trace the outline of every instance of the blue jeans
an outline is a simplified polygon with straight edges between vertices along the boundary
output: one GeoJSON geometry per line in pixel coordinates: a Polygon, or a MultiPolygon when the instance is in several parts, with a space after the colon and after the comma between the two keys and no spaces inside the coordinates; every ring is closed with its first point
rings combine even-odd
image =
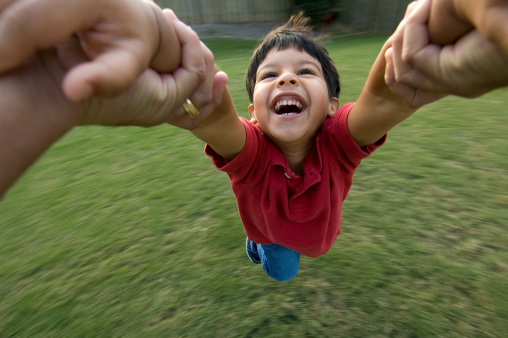
{"type": "Polygon", "coordinates": [[[292,279],[297,275],[299,268],[299,262],[300,254],[294,251],[277,244],[264,245],[249,241],[248,245],[253,254],[258,256],[262,266],[268,276],[278,281],[286,281],[292,279]]]}

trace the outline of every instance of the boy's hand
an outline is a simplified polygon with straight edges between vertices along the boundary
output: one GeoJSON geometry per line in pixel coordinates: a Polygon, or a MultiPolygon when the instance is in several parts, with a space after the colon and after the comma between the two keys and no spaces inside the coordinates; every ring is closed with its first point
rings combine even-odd
{"type": "MultiPolygon", "coordinates": [[[[436,91],[434,87],[430,88],[420,86],[421,76],[416,70],[402,60],[402,45],[410,23],[409,21],[420,2],[413,2],[408,7],[405,16],[390,39],[392,45],[385,53],[386,68],[385,71],[385,82],[390,87],[391,91],[399,97],[410,107],[419,107],[437,100],[446,96],[435,92],[441,92],[438,90],[436,91]],[[406,81],[407,78],[413,81],[406,81]]],[[[419,31],[410,36],[412,39],[422,41],[425,37],[425,32],[419,31]]],[[[442,85],[439,89],[443,89],[442,85]]]]}
{"type": "MultiPolygon", "coordinates": [[[[432,18],[431,2],[426,0],[420,0],[407,19],[403,34],[396,35],[393,45],[393,49],[387,56],[387,61],[390,65],[390,69],[387,68],[387,82],[393,90],[406,91],[413,87],[423,90],[457,95],[467,97],[476,97],[484,94],[494,89],[508,85],[508,52],[504,52],[501,47],[486,38],[476,30],[468,32],[453,44],[442,47],[430,43],[430,38],[427,23],[432,18]]],[[[452,32],[451,28],[443,33],[450,41],[453,37],[448,33],[452,32]]],[[[464,32],[464,26],[457,26],[455,32],[464,32]]],[[[433,22],[437,25],[439,20],[444,21],[436,14],[433,22]]],[[[442,0],[433,0],[432,5],[437,4],[442,0]]],[[[507,27],[506,22],[501,25],[507,27]]],[[[440,12],[441,17],[445,12],[440,12]]]]}
{"type": "Polygon", "coordinates": [[[160,72],[171,72],[180,65],[180,45],[168,19],[163,15],[161,9],[150,0],[29,0],[5,0],[0,2],[0,73],[17,68],[38,50],[50,48],[67,40],[73,35],[77,36],[84,56],[81,61],[68,70],[63,80],[63,91],[70,100],[78,100],[95,95],[110,96],[119,93],[128,88],[141,73],[149,66],[160,72]]]}
{"type": "MultiPolygon", "coordinates": [[[[201,53],[203,54],[206,66],[206,71],[204,79],[197,89],[188,97],[200,113],[195,117],[191,117],[184,112],[182,108],[166,122],[181,128],[191,130],[195,128],[211,114],[221,103],[224,91],[228,78],[226,74],[218,69],[214,64],[214,57],[212,53],[204,43],[200,42],[199,46],[182,46],[182,64],[187,61],[185,55],[195,55],[201,53]]],[[[164,12],[171,20],[177,36],[180,40],[184,39],[190,28],[180,21],[171,10],[165,9],[164,12]]]]}

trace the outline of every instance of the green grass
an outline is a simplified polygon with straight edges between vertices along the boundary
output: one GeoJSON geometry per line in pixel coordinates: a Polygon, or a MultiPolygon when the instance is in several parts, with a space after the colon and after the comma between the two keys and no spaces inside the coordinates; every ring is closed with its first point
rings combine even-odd
{"type": "MultiPolygon", "coordinates": [[[[245,256],[243,231],[227,176],[213,169],[201,143],[187,132],[166,126],[149,129],[85,127],[75,129],[49,150],[24,176],[0,203],[0,336],[84,337],[88,336],[167,337],[250,337],[504,337],[508,331],[508,158],[506,154],[508,123],[508,90],[499,90],[477,100],[449,98],[425,108],[391,132],[386,145],[361,164],[343,211],[343,231],[329,254],[316,258],[302,258],[300,275],[286,284],[273,281],[256,265],[252,265],[245,256]]],[[[354,36],[334,39],[326,44],[340,71],[343,87],[342,104],[356,99],[385,36],[354,36]]],[[[238,110],[246,117],[248,100],[244,87],[244,73],[254,41],[218,39],[206,41],[216,55],[216,61],[228,74],[238,110]]]]}

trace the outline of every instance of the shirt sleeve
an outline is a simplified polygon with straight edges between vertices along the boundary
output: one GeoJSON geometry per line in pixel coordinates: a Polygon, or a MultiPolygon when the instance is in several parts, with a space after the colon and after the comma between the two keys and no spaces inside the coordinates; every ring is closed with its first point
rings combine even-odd
{"type": "Polygon", "coordinates": [[[205,147],[205,154],[211,158],[216,169],[223,171],[229,174],[232,180],[237,181],[241,181],[248,177],[250,177],[249,172],[254,171],[258,160],[260,148],[262,144],[258,139],[265,137],[262,133],[254,124],[242,117],[240,117],[246,131],[246,142],[240,153],[232,160],[228,161],[218,154],[207,144],[205,147]]]}
{"type": "Polygon", "coordinates": [[[338,109],[329,122],[325,127],[327,142],[332,142],[338,145],[337,147],[333,147],[336,157],[342,162],[347,161],[352,168],[356,168],[360,164],[361,160],[371,155],[374,151],[385,143],[387,135],[385,135],[376,142],[366,146],[361,147],[355,142],[350,133],[347,126],[347,120],[354,103],[347,103],[338,109]]]}

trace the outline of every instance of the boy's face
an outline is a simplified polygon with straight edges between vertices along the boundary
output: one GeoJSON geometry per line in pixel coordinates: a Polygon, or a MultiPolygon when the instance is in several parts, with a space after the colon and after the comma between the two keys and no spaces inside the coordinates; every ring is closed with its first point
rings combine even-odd
{"type": "Polygon", "coordinates": [[[278,51],[275,47],[268,54],[257,70],[256,82],[253,94],[253,103],[249,107],[249,112],[252,120],[257,122],[264,133],[280,147],[289,145],[307,147],[314,142],[314,137],[322,125],[327,115],[333,114],[338,107],[338,99],[329,100],[328,91],[320,63],[306,52],[293,48],[278,51]]]}

